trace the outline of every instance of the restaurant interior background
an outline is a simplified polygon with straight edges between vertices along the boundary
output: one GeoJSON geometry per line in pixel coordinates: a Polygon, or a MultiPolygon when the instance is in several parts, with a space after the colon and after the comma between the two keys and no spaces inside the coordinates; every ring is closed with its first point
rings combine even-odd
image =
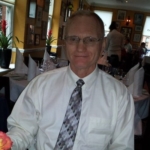
{"type": "MultiPolygon", "coordinates": [[[[1,0],[0,3],[0,20],[6,19],[7,23],[7,34],[13,33],[12,34],[18,37],[21,42],[16,45],[26,58],[30,52],[31,57],[43,57],[44,50],[46,45],[46,39],[48,30],[51,29],[53,37],[57,39],[51,44],[52,48],[52,52],[56,52],[58,57],[61,57],[61,49],[63,45],[64,32],[65,22],[67,18],[72,13],[79,9],[85,9],[94,11],[102,17],[105,25],[105,37],[109,32],[109,26],[112,21],[117,21],[118,26],[118,30],[126,36],[129,37],[134,50],[135,50],[139,47],[141,42],[146,42],[147,49],[150,49],[150,30],[148,25],[150,22],[150,8],[144,6],[144,5],[148,6],[148,0],[140,1],[130,0],[126,1],[122,0],[106,1],[102,0],[97,1],[97,0],[52,0],[1,0]],[[142,1],[142,6],[135,8],[133,2],[138,3],[138,2],[142,1]]],[[[15,48],[13,48],[11,63],[15,63],[15,48]]]]}

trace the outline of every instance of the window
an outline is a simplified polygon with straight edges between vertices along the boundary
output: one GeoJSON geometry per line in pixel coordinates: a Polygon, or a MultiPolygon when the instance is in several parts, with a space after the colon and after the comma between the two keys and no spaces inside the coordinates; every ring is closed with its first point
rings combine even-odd
{"type": "MultiPolygon", "coordinates": [[[[7,26],[6,35],[10,34],[11,32],[12,34],[13,24],[13,20],[14,8],[14,4],[10,4],[9,2],[1,2],[0,0],[0,23],[1,25],[1,20],[5,19],[7,22],[7,26]]],[[[14,0],[11,0],[11,2],[14,2],[14,0]]],[[[1,32],[1,28],[0,30],[1,32]]]]}
{"type": "Polygon", "coordinates": [[[47,27],[48,32],[50,28],[51,30],[51,25],[53,12],[54,4],[54,0],[50,0],[49,13],[48,24],[48,29],[47,27]]]}
{"type": "Polygon", "coordinates": [[[146,44],[147,49],[150,49],[150,25],[149,27],[150,21],[150,16],[147,16],[146,19],[143,30],[142,38],[142,42],[145,42],[146,44]]]}
{"type": "Polygon", "coordinates": [[[93,11],[103,20],[104,24],[105,31],[105,35],[106,37],[109,32],[109,27],[111,23],[112,19],[113,12],[106,11],[102,11],[97,10],[93,11]]]}

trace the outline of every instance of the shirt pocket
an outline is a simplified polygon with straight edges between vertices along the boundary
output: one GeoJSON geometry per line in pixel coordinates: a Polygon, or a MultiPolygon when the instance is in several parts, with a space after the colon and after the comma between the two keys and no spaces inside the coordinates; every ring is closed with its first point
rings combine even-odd
{"type": "Polygon", "coordinates": [[[109,143],[111,135],[111,121],[103,118],[92,117],[91,116],[89,120],[88,131],[88,141],[87,141],[88,143],[93,145],[93,144],[98,146],[99,145],[101,147],[107,147],[107,146],[109,143]]]}

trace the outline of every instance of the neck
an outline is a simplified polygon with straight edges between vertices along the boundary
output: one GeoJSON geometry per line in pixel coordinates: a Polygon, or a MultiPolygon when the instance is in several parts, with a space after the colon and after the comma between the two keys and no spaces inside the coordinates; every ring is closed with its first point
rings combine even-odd
{"type": "Polygon", "coordinates": [[[72,71],[78,76],[78,77],[83,78],[87,76],[93,72],[95,70],[96,66],[93,68],[86,69],[82,68],[80,68],[76,69],[70,66],[72,71]]]}

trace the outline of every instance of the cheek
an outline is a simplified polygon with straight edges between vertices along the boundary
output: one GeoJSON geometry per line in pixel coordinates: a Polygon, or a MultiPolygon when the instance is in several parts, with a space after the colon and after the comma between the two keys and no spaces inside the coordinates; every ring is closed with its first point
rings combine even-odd
{"type": "Polygon", "coordinates": [[[97,52],[97,56],[99,59],[101,52],[102,54],[102,44],[99,44],[98,48],[96,49],[98,49],[97,52]]]}
{"type": "Polygon", "coordinates": [[[93,55],[93,59],[92,57],[94,63],[98,61],[99,57],[99,53],[94,53],[93,55]]]}
{"type": "Polygon", "coordinates": [[[70,60],[71,55],[72,51],[70,48],[66,47],[65,50],[65,54],[68,60],[70,60]]]}
{"type": "Polygon", "coordinates": [[[93,57],[94,60],[95,58],[95,60],[99,58],[100,57],[101,49],[99,47],[97,48],[96,49],[91,51],[91,53],[93,57]]]}

